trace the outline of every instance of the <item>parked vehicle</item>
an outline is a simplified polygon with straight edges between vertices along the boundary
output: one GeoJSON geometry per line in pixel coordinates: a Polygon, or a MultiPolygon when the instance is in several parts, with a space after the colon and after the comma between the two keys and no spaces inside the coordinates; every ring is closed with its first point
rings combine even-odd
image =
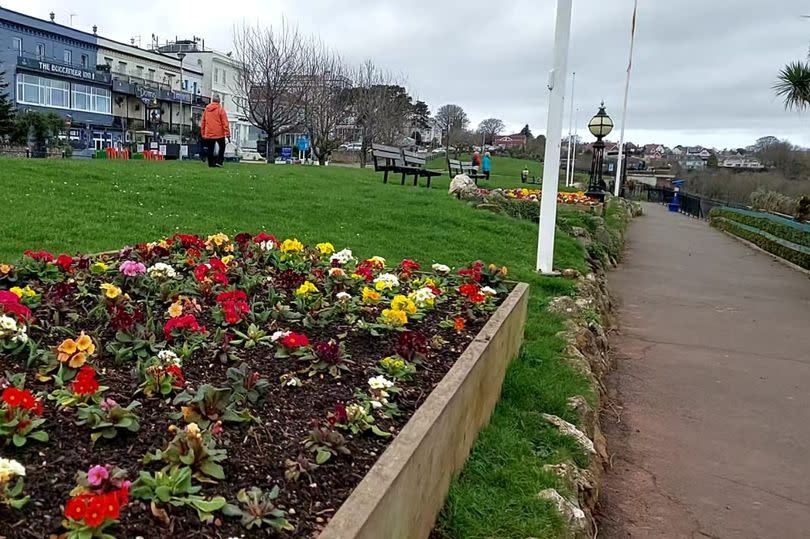
{"type": "Polygon", "coordinates": [[[350,143],[345,143],[340,146],[340,150],[341,149],[345,151],[361,151],[362,147],[362,143],[358,142],[354,142],[350,143]]]}

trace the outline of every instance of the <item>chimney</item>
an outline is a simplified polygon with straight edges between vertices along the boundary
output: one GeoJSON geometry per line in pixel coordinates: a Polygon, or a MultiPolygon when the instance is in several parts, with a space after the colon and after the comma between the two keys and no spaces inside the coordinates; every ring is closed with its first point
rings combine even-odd
{"type": "Polygon", "coordinates": [[[98,28],[97,25],[94,25],[92,28],[94,36],[95,34],[96,36],[98,28]]]}
{"type": "Polygon", "coordinates": [[[52,10],[52,12],[50,12],[50,20],[51,22],[55,22],[55,14],[52,10]]]}

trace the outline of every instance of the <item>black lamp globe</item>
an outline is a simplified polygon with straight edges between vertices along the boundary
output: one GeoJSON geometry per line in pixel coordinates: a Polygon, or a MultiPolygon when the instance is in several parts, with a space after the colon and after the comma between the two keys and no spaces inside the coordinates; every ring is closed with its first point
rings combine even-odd
{"type": "Polygon", "coordinates": [[[588,125],[589,130],[597,139],[593,146],[593,158],[588,189],[585,195],[603,202],[605,200],[607,186],[603,179],[603,175],[604,153],[605,145],[602,139],[608,135],[612,130],[614,126],[612,119],[606,114],[604,102],[602,102],[598,111],[595,116],[591,119],[588,125]]]}

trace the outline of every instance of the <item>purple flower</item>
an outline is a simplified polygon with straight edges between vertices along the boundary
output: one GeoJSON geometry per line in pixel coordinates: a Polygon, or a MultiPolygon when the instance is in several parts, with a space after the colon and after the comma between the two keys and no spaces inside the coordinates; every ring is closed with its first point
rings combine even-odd
{"type": "Polygon", "coordinates": [[[99,487],[104,481],[108,479],[109,473],[105,466],[95,465],[88,470],[87,479],[89,484],[94,487],[99,487]]]}
{"type": "Polygon", "coordinates": [[[143,263],[127,260],[122,263],[120,267],[120,271],[125,275],[129,277],[134,277],[146,273],[146,268],[143,263]]]}
{"type": "Polygon", "coordinates": [[[101,401],[100,404],[101,409],[106,412],[113,408],[114,408],[119,405],[116,401],[111,398],[106,398],[101,401]]]}

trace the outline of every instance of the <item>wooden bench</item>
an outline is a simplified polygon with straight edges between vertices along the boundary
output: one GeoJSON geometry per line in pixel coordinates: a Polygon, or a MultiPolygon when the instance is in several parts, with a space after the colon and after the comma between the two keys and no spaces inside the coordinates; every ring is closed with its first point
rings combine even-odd
{"type": "Polygon", "coordinates": [[[415,152],[403,149],[402,152],[404,162],[406,167],[413,170],[414,180],[414,186],[416,186],[420,177],[423,177],[427,179],[427,183],[426,187],[430,188],[431,178],[434,177],[441,176],[441,172],[428,170],[426,168],[426,156],[415,152]]]}
{"type": "Polygon", "coordinates": [[[401,174],[401,185],[405,184],[406,176],[414,176],[414,185],[417,185],[419,177],[424,177],[428,179],[427,186],[430,187],[430,179],[435,176],[439,176],[440,173],[425,169],[426,159],[415,152],[405,151],[400,148],[378,144],[372,144],[372,156],[375,171],[384,173],[383,182],[387,183],[389,173],[401,174]]]}
{"type": "Polygon", "coordinates": [[[465,162],[455,159],[448,159],[448,172],[451,179],[460,174],[465,174],[475,181],[477,186],[478,179],[487,177],[486,175],[478,172],[471,162],[465,162]]]}

